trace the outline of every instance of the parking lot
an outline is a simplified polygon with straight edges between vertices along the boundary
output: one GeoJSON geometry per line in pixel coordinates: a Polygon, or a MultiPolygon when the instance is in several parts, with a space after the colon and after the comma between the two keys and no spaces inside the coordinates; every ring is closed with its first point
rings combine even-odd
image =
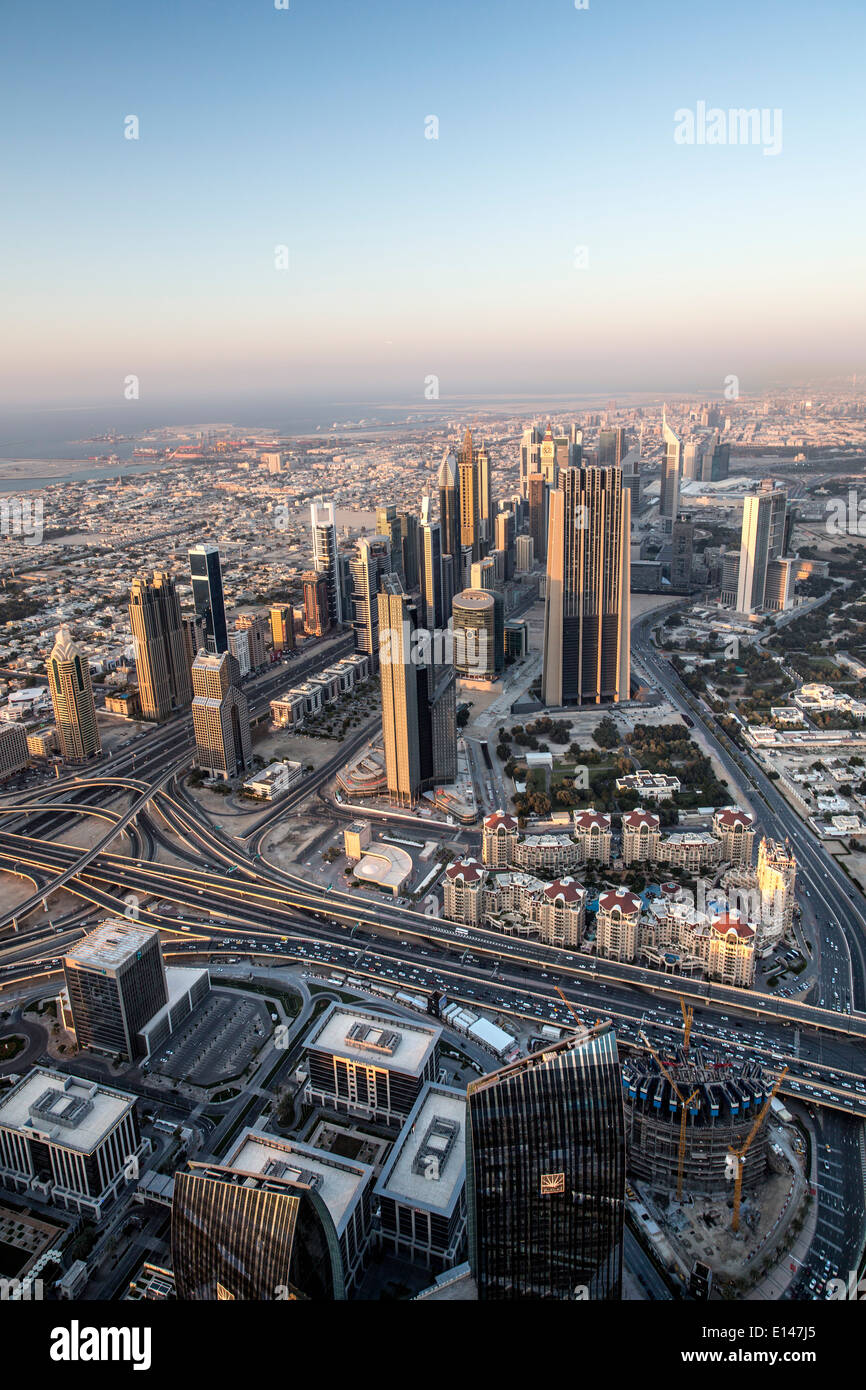
{"type": "Polygon", "coordinates": [[[152,1060],[151,1071],[200,1087],[209,1087],[242,1073],[270,1035],[271,1021],[263,1000],[239,998],[231,994],[213,992],[152,1060]]]}

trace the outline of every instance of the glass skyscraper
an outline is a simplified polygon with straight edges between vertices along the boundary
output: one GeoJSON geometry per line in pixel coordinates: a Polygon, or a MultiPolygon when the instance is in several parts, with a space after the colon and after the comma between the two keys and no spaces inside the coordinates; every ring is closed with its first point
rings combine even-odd
{"type": "Polygon", "coordinates": [[[608,1024],[586,1030],[468,1085],[467,1191],[469,1218],[469,1257],[480,1300],[618,1300],[621,1296],[625,1155],[621,1073],[614,1031],[608,1024]]]}
{"type": "Polygon", "coordinates": [[[228,651],[228,640],[219,551],[216,546],[201,544],[189,550],[190,573],[196,616],[203,623],[206,637],[206,648],[209,653],[217,655],[228,651]]]}

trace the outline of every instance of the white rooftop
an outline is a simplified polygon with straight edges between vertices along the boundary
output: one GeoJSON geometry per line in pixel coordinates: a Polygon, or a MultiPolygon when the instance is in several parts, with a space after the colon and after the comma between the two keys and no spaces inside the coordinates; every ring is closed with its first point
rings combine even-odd
{"type": "Polygon", "coordinates": [[[465,1179],[466,1119],[466,1096],[464,1091],[428,1082],[422,1089],[378,1182],[376,1192],[406,1204],[449,1214],[453,1208],[465,1179]],[[454,1139],[446,1132],[452,1125],[458,1127],[454,1139]],[[434,1121],[444,1121],[445,1125],[431,1132],[434,1121]],[[414,1172],[416,1158],[421,1171],[414,1172]]]}
{"type": "Polygon", "coordinates": [[[102,922],[97,928],[82,939],[64,958],[70,963],[93,969],[117,969],[158,935],[155,929],[138,924],[131,919],[109,919],[102,922]]]}
{"type": "Polygon", "coordinates": [[[39,1067],[30,1072],[26,1078],[10,1091],[0,1103],[0,1124],[25,1133],[44,1135],[61,1146],[83,1153],[91,1153],[106,1135],[134,1105],[135,1097],[126,1093],[103,1087],[97,1083],[39,1067]],[[64,1106],[78,1102],[89,1104],[75,1125],[64,1125],[49,1117],[31,1117],[30,1110],[49,1090],[58,1096],[58,1113],[62,1113],[64,1106]]]}
{"type": "Polygon", "coordinates": [[[388,1070],[392,1069],[412,1075],[421,1072],[442,1032],[438,1025],[416,1023],[370,1008],[348,1008],[333,1003],[305,1040],[305,1048],[323,1051],[388,1070]],[[346,1041],[355,1023],[371,1027],[370,1046],[363,1046],[363,1040],[346,1041]],[[373,1044],[382,1042],[382,1033],[389,1039],[387,1048],[373,1044]]]}
{"type": "Polygon", "coordinates": [[[229,1152],[224,1164],[236,1170],[291,1181],[305,1181],[305,1175],[314,1174],[320,1181],[315,1188],[327,1207],[339,1236],[343,1229],[374,1170],[371,1166],[320,1150],[308,1145],[247,1129],[241,1135],[235,1148],[229,1152]],[[265,1173],[269,1164],[282,1166],[282,1172],[277,1168],[265,1173]]]}

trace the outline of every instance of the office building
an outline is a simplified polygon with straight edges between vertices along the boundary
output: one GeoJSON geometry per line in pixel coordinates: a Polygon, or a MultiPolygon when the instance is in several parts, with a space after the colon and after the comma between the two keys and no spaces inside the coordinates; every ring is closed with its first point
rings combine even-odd
{"type": "Polygon", "coordinates": [[[129,614],[135,652],[136,672],[141,718],[162,722],[175,711],[189,707],[192,697],[190,668],[184,638],[179,600],[172,577],[162,572],[154,572],[152,581],[145,576],[137,577],[132,582],[129,604],[129,614]]]}
{"type": "Polygon", "coordinates": [[[519,535],[516,540],[516,572],[526,574],[531,573],[534,567],[535,559],[534,543],[532,535],[519,535]]]}
{"type": "Polygon", "coordinates": [[[272,647],[275,652],[280,653],[295,651],[294,612],[292,604],[278,604],[270,606],[269,615],[272,647]]]}
{"type": "Polygon", "coordinates": [[[436,1080],[441,1027],[433,1023],[402,1019],[373,1008],[332,1003],[313,1027],[304,1042],[308,1073],[304,1101],[379,1124],[403,1126],[426,1082],[436,1080]]]}
{"type": "Polygon", "coordinates": [[[510,510],[501,510],[495,515],[494,536],[495,549],[502,552],[504,556],[504,580],[508,581],[513,578],[515,566],[516,522],[514,512],[510,510]]]}
{"type": "Polygon", "coordinates": [[[481,1300],[620,1300],[621,1292],[625,1159],[621,1071],[615,1036],[608,1023],[575,1035],[470,1083],[468,1088],[467,1175],[469,1260],[481,1300]]]}
{"type": "Polygon", "coordinates": [[[395,548],[391,541],[383,535],[378,535],[373,539],[362,539],[350,564],[352,580],[352,626],[354,635],[355,651],[368,655],[371,671],[375,672],[378,668],[379,639],[378,594],[382,575],[392,572],[395,555],[395,548]]]}
{"type": "Polygon", "coordinates": [[[548,506],[549,490],[544,477],[540,473],[530,475],[527,481],[529,521],[529,532],[533,545],[534,558],[540,561],[546,560],[547,554],[548,506]]]}
{"type": "Polygon", "coordinates": [[[457,1264],[463,1257],[466,1227],[465,1166],[466,1142],[466,1093],[454,1087],[429,1082],[424,1085],[385,1164],[374,1192],[380,1209],[379,1229],[383,1247],[395,1256],[422,1265],[438,1273],[457,1264]]]}
{"type": "Polygon", "coordinates": [[[60,628],[48,662],[49,685],[60,752],[64,760],[81,761],[101,753],[101,743],[97,722],[89,665],[74,642],[69,627],[64,624],[60,628]]]}
{"type": "MultiPolygon", "coordinates": [[[[750,614],[767,606],[767,584],[769,563],[783,557],[786,535],[787,513],[787,494],[784,488],[777,488],[771,479],[766,479],[757,494],[747,497],[744,503],[736,608],[740,613],[750,614]]],[[[778,593],[772,595],[774,604],[778,604],[778,593]]]]}
{"type": "Polygon", "coordinates": [[[627,453],[626,432],[623,427],[600,429],[597,444],[597,461],[600,466],[610,466],[621,467],[627,453]]]}
{"type": "Polygon", "coordinates": [[[345,1279],[334,1222],[325,1201],[304,1162],[265,1159],[262,1171],[254,1173],[215,1164],[191,1163],[188,1170],[174,1175],[171,1228],[172,1263],[178,1299],[197,1301],[284,1301],[307,1300],[340,1301],[346,1298],[345,1279]]]}
{"type": "Polygon", "coordinates": [[[471,588],[455,596],[452,607],[454,642],[454,664],[457,675],[462,679],[480,681],[494,681],[504,668],[504,606],[502,596],[486,588],[471,588]]]}
{"type": "Polygon", "coordinates": [[[617,702],[630,698],[630,496],[623,488],[620,469],[590,466],[564,469],[559,486],[550,496],[542,687],[543,702],[549,706],[617,702]]]}
{"type": "Polygon", "coordinates": [[[683,463],[683,442],[680,434],[668,424],[665,410],[663,414],[663,437],[665,450],[662,465],[659,500],[659,517],[664,534],[671,535],[674,519],[679,509],[679,497],[683,463]]]}
{"type": "Polygon", "coordinates": [[[540,473],[540,454],[543,432],[540,425],[536,424],[523,431],[520,448],[519,471],[519,483],[520,493],[523,498],[528,498],[528,478],[535,473],[540,473]]]}
{"type": "Polygon", "coordinates": [[[377,539],[386,538],[389,548],[389,562],[387,567],[390,572],[397,573],[406,583],[402,565],[402,542],[401,525],[396,506],[392,505],[378,507],[376,513],[376,525],[377,539]]]}
{"type": "Polygon", "coordinates": [[[405,596],[398,575],[383,575],[378,600],[380,640],[380,677],[387,786],[392,803],[413,806],[422,792],[441,784],[450,784],[456,776],[456,696],[453,668],[434,665],[429,645],[424,646],[429,634],[420,626],[417,607],[405,596]]]}
{"type": "Polygon", "coordinates": [[[0,782],[4,781],[26,768],[30,763],[29,737],[20,725],[9,723],[0,726],[0,782]]]}
{"type": "Polygon", "coordinates": [[[167,979],[157,931],[132,920],[108,919],[77,943],[63,959],[64,976],[78,1048],[118,1054],[129,1061],[144,1052],[138,1033],[168,1001],[167,979]]]}
{"type": "Polygon", "coordinates": [[[251,672],[252,666],[250,655],[250,634],[246,631],[229,631],[229,651],[236,661],[238,668],[238,675],[241,681],[251,672]]]}
{"type": "Polygon", "coordinates": [[[475,463],[478,481],[478,527],[480,541],[489,548],[493,541],[494,512],[492,482],[491,461],[488,446],[483,443],[475,451],[475,463]]]}
{"type": "Polygon", "coordinates": [[[235,631],[247,633],[250,664],[251,671],[256,671],[268,664],[267,649],[270,632],[268,620],[262,615],[247,613],[237,615],[235,622],[235,631]]]}
{"type": "Polygon", "coordinates": [[[462,548],[471,550],[471,562],[477,561],[481,556],[481,518],[482,502],[480,488],[479,452],[473,444],[471,432],[468,428],[457,456],[457,469],[459,484],[460,543],[462,548]]]}
{"type": "Polygon", "coordinates": [[[671,536],[670,583],[675,588],[688,588],[691,583],[692,575],[694,532],[694,524],[690,516],[680,512],[674,519],[671,536]]]}
{"type": "Polygon", "coordinates": [[[418,519],[413,512],[401,511],[398,515],[400,534],[400,548],[401,570],[407,591],[414,592],[419,586],[419,532],[418,519]]]}
{"type": "Polygon", "coordinates": [[[331,622],[328,595],[328,585],[326,576],[313,571],[303,572],[302,578],[304,601],[304,630],[306,635],[319,637],[328,633],[331,628],[331,622]]]}
{"type": "Polygon", "coordinates": [[[137,1165],[150,1148],[139,1132],[135,1109],[136,1097],[106,1085],[38,1065],[0,1098],[0,1185],[36,1202],[44,1202],[98,1222],[137,1171],[137,1165]]]}
{"type": "Polygon", "coordinates": [[[423,626],[429,631],[439,630],[446,627],[450,613],[450,605],[446,613],[443,585],[441,542],[441,524],[429,521],[429,499],[425,498],[419,530],[420,570],[420,615],[423,626]]]}
{"type": "Polygon", "coordinates": [[[438,481],[442,554],[451,557],[455,568],[453,583],[457,586],[461,550],[460,489],[457,456],[452,450],[445,451],[439,471],[438,481]]]}
{"type": "Polygon", "coordinates": [[[329,626],[340,626],[344,620],[343,605],[343,591],[337,545],[335,510],[333,503],[326,503],[320,498],[311,503],[311,521],[313,548],[313,567],[316,572],[324,576],[326,583],[329,626]]]}
{"type": "Polygon", "coordinates": [[[227,651],[217,655],[200,652],[193,663],[192,672],[193,695],[192,710],[195,741],[195,758],[197,766],[215,775],[230,779],[244,772],[252,759],[249,709],[246,697],[238,686],[240,675],[237,660],[227,651]]]}
{"type": "Polygon", "coordinates": [[[621,466],[623,487],[630,495],[632,517],[637,511],[641,500],[640,453],[640,444],[631,447],[624,456],[621,466]]]}
{"type": "Polygon", "coordinates": [[[228,637],[219,551],[216,546],[201,544],[189,550],[189,563],[195,613],[205,632],[205,648],[209,653],[218,654],[228,652],[228,637]]]}

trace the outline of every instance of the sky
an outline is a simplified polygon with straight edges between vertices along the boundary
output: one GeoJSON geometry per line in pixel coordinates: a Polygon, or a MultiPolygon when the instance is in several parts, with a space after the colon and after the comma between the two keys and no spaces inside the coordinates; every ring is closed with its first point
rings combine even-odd
{"type": "Polygon", "coordinates": [[[591,0],[585,10],[566,0],[299,0],[278,11],[273,0],[42,1],[6,10],[0,73],[2,152],[0,407],[9,410],[122,403],[132,375],[143,406],[194,401],[226,420],[239,400],[363,399],[448,402],[470,394],[722,390],[733,373],[745,394],[773,383],[864,373],[863,170],[866,116],[862,85],[866,6],[859,0],[591,0]],[[781,112],[781,147],[675,142],[674,129],[700,104],[781,112]],[[130,115],[138,118],[138,140],[124,138],[130,115]]]}

